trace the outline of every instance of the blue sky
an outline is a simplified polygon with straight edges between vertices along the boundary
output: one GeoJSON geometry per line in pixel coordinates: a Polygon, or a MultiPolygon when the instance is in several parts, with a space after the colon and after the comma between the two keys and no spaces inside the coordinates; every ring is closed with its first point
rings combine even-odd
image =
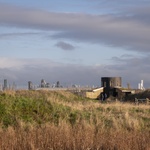
{"type": "Polygon", "coordinates": [[[14,82],[18,85],[27,85],[27,82],[31,80],[35,84],[39,84],[41,79],[44,78],[47,82],[54,83],[58,81],[63,84],[68,85],[74,84],[102,86],[100,82],[102,76],[121,76],[123,81],[123,87],[127,86],[127,82],[131,84],[131,87],[136,88],[142,78],[144,81],[144,86],[149,89],[150,83],[149,77],[150,71],[149,59],[150,53],[150,47],[149,43],[150,39],[150,1],[148,0],[95,0],[57,0],[53,1],[31,0],[22,1],[18,0],[0,0],[0,74],[1,80],[7,78],[10,84],[14,82]]]}

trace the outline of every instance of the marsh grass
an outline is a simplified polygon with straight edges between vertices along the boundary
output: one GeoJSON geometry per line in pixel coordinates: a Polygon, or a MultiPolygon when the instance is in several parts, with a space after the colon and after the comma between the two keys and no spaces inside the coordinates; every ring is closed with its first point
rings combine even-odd
{"type": "Polygon", "coordinates": [[[0,149],[13,149],[20,150],[25,149],[34,150],[41,149],[45,150],[49,149],[56,150],[62,149],[85,150],[103,150],[108,149],[113,150],[117,149],[126,150],[138,150],[149,149],[150,145],[149,139],[150,137],[150,105],[139,105],[137,106],[130,103],[123,103],[119,102],[109,103],[98,103],[100,102],[87,99],[84,99],[69,92],[63,91],[50,91],[52,92],[44,91],[7,91],[0,93],[0,149]]]}

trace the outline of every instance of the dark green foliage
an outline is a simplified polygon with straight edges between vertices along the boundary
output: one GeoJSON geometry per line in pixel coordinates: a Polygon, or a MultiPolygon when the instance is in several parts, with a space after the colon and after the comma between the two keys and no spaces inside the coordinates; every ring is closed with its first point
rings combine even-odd
{"type": "Polygon", "coordinates": [[[70,122],[72,126],[76,123],[78,114],[76,113],[78,112],[71,112],[69,116],[69,122],[70,122]]]}
{"type": "Polygon", "coordinates": [[[35,122],[39,123],[43,122],[43,123],[50,120],[50,114],[52,113],[53,109],[53,107],[50,102],[45,100],[45,97],[39,96],[40,97],[35,97],[35,96],[32,92],[32,96],[23,94],[22,95],[17,93],[16,93],[15,97],[8,94],[4,93],[0,95],[0,122],[2,122],[4,126],[13,125],[17,124],[17,120],[21,120],[24,122],[35,122]]]}
{"type": "Polygon", "coordinates": [[[27,124],[42,125],[46,123],[50,123],[59,126],[63,122],[68,123],[73,127],[82,122],[86,124],[91,124],[97,128],[102,127],[108,129],[120,127],[118,128],[126,128],[130,129],[134,128],[134,126],[138,129],[142,129],[146,128],[148,131],[150,128],[150,119],[149,115],[150,111],[148,107],[149,106],[141,107],[133,105],[127,106],[121,103],[117,105],[113,104],[101,104],[98,102],[78,96],[66,91],[16,91],[12,93],[0,93],[0,126],[3,127],[13,126],[16,127],[20,125],[20,122],[23,122],[23,124],[27,124]]]}
{"type": "Polygon", "coordinates": [[[0,118],[4,116],[2,115],[4,115],[6,111],[5,106],[4,104],[0,103],[0,118]]]}
{"type": "MultiPolygon", "coordinates": [[[[64,102],[71,101],[71,97],[66,97],[61,93],[53,91],[54,92],[36,91],[16,91],[15,94],[11,94],[3,93],[0,94],[0,121],[4,127],[8,127],[10,125],[14,126],[17,125],[19,120],[24,122],[27,123],[32,123],[43,124],[47,122],[51,122],[57,125],[59,124],[60,120],[62,120],[69,121],[72,125],[76,123],[77,118],[77,114],[78,112],[73,111],[71,107],[56,103],[55,102],[51,103],[51,100],[47,100],[50,99],[52,98],[50,97],[58,99],[64,102]]],[[[72,101],[75,101],[78,97],[74,96],[72,101]]],[[[81,115],[83,113],[80,113],[80,117],[81,115]]]]}

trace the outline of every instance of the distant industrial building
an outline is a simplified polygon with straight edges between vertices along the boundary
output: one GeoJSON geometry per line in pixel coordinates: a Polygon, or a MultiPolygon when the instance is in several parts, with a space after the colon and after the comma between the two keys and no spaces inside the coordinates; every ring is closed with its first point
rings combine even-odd
{"type": "Polygon", "coordinates": [[[4,79],[4,85],[3,90],[7,90],[8,86],[7,83],[7,79],[4,79]]]}
{"type": "Polygon", "coordinates": [[[12,90],[16,90],[16,85],[14,81],[13,84],[8,84],[8,83],[7,79],[4,79],[3,84],[0,84],[0,91],[12,90]]]}
{"type": "Polygon", "coordinates": [[[142,79],[140,83],[138,83],[138,89],[141,90],[145,90],[144,85],[144,81],[142,79]]]}
{"type": "Polygon", "coordinates": [[[101,86],[104,87],[108,88],[117,87],[122,87],[122,78],[120,77],[102,77],[101,80],[101,86]]]}
{"type": "MultiPolygon", "coordinates": [[[[135,93],[135,90],[130,88],[130,84],[128,83],[126,88],[123,88],[122,85],[122,78],[120,77],[101,77],[101,86],[97,87],[98,88],[90,87],[82,87],[74,86],[65,88],[61,86],[59,81],[56,82],[56,84],[53,84],[51,85],[48,83],[43,79],[41,81],[40,85],[36,86],[34,86],[30,80],[28,83],[28,89],[30,90],[34,89],[35,90],[47,90],[51,91],[58,90],[66,90],[77,94],[81,96],[86,97],[93,99],[101,99],[99,100],[111,99],[113,95],[113,99],[118,99],[122,100],[123,99],[129,95],[135,93]]],[[[140,88],[141,89],[143,89],[143,81],[141,81],[140,88]]],[[[7,86],[6,82],[5,80],[6,88],[7,86]]]]}
{"type": "Polygon", "coordinates": [[[29,81],[28,84],[28,88],[29,90],[33,90],[33,85],[31,81],[29,81]]]}
{"type": "Polygon", "coordinates": [[[101,85],[104,89],[104,94],[108,96],[106,97],[109,97],[111,95],[116,97],[117,95],[116,90],[115,92],[115,88],[121,88],[122,86],[122,78],[120,77],[102,77],[101,80],[101,85]]]}
{"type": "Polygon", "coordinates": [[[41,81],[41,88],[47,87],[46,86],[46,82],[43,78],[41,81]]]}
{"type": "Polygon", "coordinates": [[[105,99],[106,98],[110,97],[111,96],[116,97],[118,99],[122,99],[129,95],[130,94],[136,93],[135,92],[135,90],[134,89],[130,89],[129,83],[127,88],[123,88],[122,85],[122,78],[120,77],[102,77],[101,80],[101,85],[104,89],[102,94],[101,92],[101,97],[105,99]]]}

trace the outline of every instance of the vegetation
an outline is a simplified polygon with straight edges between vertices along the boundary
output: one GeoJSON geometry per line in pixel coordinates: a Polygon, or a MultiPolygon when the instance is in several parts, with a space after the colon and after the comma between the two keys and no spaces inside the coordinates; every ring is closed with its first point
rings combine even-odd
{"type": "Polygon", "coordinates": [[[150,139],[150,106],[142,104],[140,105],[135,105],[132,103],[123,103],[119,102],[109,103],[103,103],[80,97],[69,92],[63,91],[6,91],[0,93],[0,149],[13,149],[20,150],[25,149],[34,150],[41,149],[45,150],[49,149],[56,150],[62,149],[87,150],[101,150],[110,149],[132,150],[130,149],[139,150],[148,149],[150,146],[149,137],[150,139]]]}

